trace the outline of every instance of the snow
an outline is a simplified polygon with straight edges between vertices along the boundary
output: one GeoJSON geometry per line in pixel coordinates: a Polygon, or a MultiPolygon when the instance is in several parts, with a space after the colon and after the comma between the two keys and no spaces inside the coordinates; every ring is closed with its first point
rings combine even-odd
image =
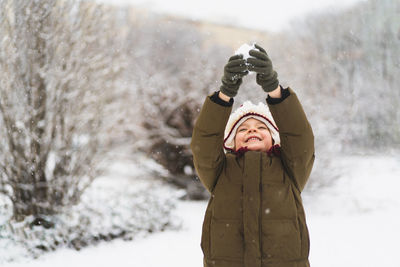
{"type": "Polygon", "coordinates": [[[400,261],[397,256],[400,233],[398,229],[400,222],[398,210],[392,210],[376,211],[371,213],[328,216],[318,215],[312,215],[308,217],[308,225],[310,232],[311,245],[310,258],[311,266],[320,267],[334,267],[338,266],[351,267],[396,267],[400,266],[400,261]]]}
{"type": "Polygon", "coordinates": [[[39,257],[43,255],[43,249],[50,250],[71,247],[78,249],[84,248],[87,244],[91,246],[117,237],[125,240],[129,240],[167,229],[180,229],[180,219],[176,216],[172,217],[171,213],[175,208],[176,200],[182,196],[181,191],[166,185],[158,179],[154,179],[145,166],[152,165],[153,172],[160,167],[153,163],[149,163],[144,159],[138,160],[142,163],[139,167],[137,162],[133,162],[120,157],[115,162],[109,164],[109,170],[102,176],[97,178],[82,196],[80,203],[65,211],[53,216],[44,217],[55,225],[49,229],[42,227],[28,227],[34,219],[31,215],[21,222],[9,221],[11,203],[7,203],[0,194],[0,267],[5,262],[21,262],[33,257],[39,257]]]}
{"type": "MultiPolygon", "coordinates": [[[[337,168],[343,168],[344,174],[333,184],[317,194],[306,192],[303,195],[311,241],[310,261],[312,267],[329,267],[333,266],[356,267],[400,267],[400,261],[397,256],[398,247],[400,218],[398,207],[400,203],[396,192],[400,184],[400,156],[347,156],[335,159],[337,168]]],[[[182,226],[180,230],[169,230],[128,241],[117,240],[82,249],[80,252],[68,249],[63,249],[45,255],[36,260],[22,262],[8,263],[1,266],[8,267],[99,266],[138,267],[185,266],[202,267],[202,253],[200,248],[201,226],[207,203],[203,201],[198,202],[190,201],[178,201],[176,210],[172,214],[182,220],[182,226]]]]}
{"type": "Polygon", "coordinates": [[[243,59],[247,60],[250,56],[249,51],[253,49],[255,49],[255,45],[254,44],[250,45],[246,43],[244,44],[243,44],[235,51],[235,55],[239,55],[239,54],[243,55],[243,59]]]}
{"type": "Polygon", "coordinates": [[[19,263],[10,263],[1,266],[6,267],[44,267],[91,266],[104,267],[108,266],[129,267],[135,266],[139,267],[182,266],[202,266],[202,254],[199,247],[200,241],[202,219],[206,205],[205,201],[197,202],[183,202],[181,201],[176,211],[176,216],[184,218],[184,225],[180,231],[167,231],[163,233],[156,233],[146,238],[139,238],[132,242],[117,240],[108,243],[104,243],[94,247],[90,247],[79,252],[67,249],[63,249],[44,256],[35,261],[19,263]]]}
{"type": "Polygon", "coordinates": [[[304,195],[308,225],[310,231],[311,247],[310,257],[312,266],[325,266],[374,267],[378,266],[391,267],[400,266],[400,261],[396,255],[398,248],[397,244],[400,239],[400,232],[398,228],[400,222],[398,190],[400,183],[400,156],[363,156],[343,156],[335,160],[335,167],[341,169],[343,174],[331,187],[327,187],[320,191],[318,196],[304,195]]]}
{"type": "Polygon", "coordinates": [[[319,204],[311,203],[313,211],[321,214],[332,215],[332,213],[341,215],[362,214],[384,210],[393,210],[400,206],[400,199],[398,198],[399,190],[396,185],[400,185],[400,161],[399,157],[356,156],[342,157],[335,160],[335,168],[340,169],[344,176],[337,180],[333,187],[326,187],[320,190],[317,202],[314,196],[305,196],[304,198],[309,202],[316,202],[319,204]]]}

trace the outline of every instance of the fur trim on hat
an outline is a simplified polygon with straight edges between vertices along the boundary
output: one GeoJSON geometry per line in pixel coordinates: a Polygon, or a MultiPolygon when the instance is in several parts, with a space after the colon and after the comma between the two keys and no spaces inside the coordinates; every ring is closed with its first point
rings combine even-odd
{"type": "Polygon", "coordinates": [[[264,123],[268,128],[270,132],[275,145],[280,145],[279,131],[267,105],[260,102],[256,105],[249,101],[245,101],[241,106],[230,115],[228,122],[225,129],[224,140],[224,148],[230,151],[234,151],[235,140],[236,132],[239,126],[245,121],[250,118],[256,119],[264,123]]]}

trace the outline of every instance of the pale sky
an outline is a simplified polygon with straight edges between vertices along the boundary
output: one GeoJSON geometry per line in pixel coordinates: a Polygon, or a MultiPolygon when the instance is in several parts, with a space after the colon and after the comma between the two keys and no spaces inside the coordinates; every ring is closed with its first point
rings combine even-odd
{"type": "Polygon", "coordinates": [[[203,20],[211,22],[234,25],[263,30],[274,31],[279,31],[285,27],[291,19],[303,16],[304,14],[316,12],[326,9],[331,10],[345,8],[364,0],[277,0],[273,1],[269,0],[96,0],[99,2],[103,2],[126,5],[127,4],[135,5],[158,13],[176,15],[186,18],[196,20],[203,20]]]}

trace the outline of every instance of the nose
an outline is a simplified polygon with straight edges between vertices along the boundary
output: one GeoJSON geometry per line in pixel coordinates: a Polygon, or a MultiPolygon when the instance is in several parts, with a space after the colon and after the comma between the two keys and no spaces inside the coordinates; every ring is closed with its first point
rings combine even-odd
{"type": "Polygon", "coordinates": [[[249,133],[254,132],[258,131],[257,130],[257,128],[255,127],[249,127],[248,131],[249,133]]]}

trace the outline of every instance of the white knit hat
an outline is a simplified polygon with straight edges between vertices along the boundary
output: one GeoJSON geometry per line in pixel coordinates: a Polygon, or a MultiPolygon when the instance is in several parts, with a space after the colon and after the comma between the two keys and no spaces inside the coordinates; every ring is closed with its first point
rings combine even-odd
{"type": "Polygon", "coordinates": [[[238,127],[245,121],[250,118],[256,119],[264,123],[268,128],[274,141],[274,145],[280,145],[279,131],[267,105],[260,102],[256,105],[249,101],[245,101],[242,105],[231,114],[225,129],[224,140],[224,148],[233,152],[235,143],[234,141],[238,127]]]}

